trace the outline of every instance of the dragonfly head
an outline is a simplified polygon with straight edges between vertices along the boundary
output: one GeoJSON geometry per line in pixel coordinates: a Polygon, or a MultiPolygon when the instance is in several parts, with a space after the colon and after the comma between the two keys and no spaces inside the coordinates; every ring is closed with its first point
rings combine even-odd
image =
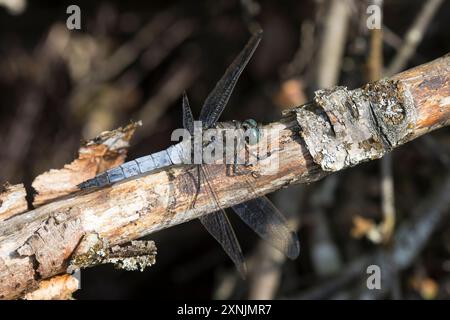
{"type": "Polygon", "coordinates": [[[260,140],[261,136],[261,133],[258,127],[258,126],[257,122],[253,119],[247,119],[242,123],[242,127],[246,130],[246,134],[245,138],[246,142],[247,143],[251,145],[257,144],[260,140]]]}

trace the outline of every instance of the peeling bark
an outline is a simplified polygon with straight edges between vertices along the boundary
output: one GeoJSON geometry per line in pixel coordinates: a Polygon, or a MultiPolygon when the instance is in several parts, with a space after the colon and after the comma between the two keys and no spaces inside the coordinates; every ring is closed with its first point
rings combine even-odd
{"type": "MultiPolygon", "coordinates": [[[[80,220],[69,218],[67,210],[61,210],[37,219],[28,232],[20,233],[9,242],[3,244],[7,248],[3,257],[0,256],[0,299],[16,298],[39,287],[30,297],[45,295],[57,296],[56,289],[67,290],[57,278],[54,285],[52,279],[43,281],[47,277],[64,272],[75,249],[84,235],[84,231],[81,227],[80,220]],[[16,248],[7,253],[11,247],[16,248]]],[[[37,192],[33,205],[38,206],[77,191],[76,185],[100,172],[123,163],[131,137],[140,123],[133,123],[125,127],[112,131],[104,132],[94,139],[85,143],[79,150],[79,157],[70,164],[59,170],[51,170],[37,177],[32,185],[37,192]]],[[[26,213],[22,215],[28,208],[26,198],[26,190],[22,184],[12,186],[5,183],[0,194],[0,221],[6,221],[16,216],[26,216],[26,213]]],[[[22,229],[18,226],[14,226],[9,231],[18,232],[22,229]]],[[[0,237],[6,234],[2,230],[0,237]]]]}
{"type": "Polygon", "coordinates": [[[338,171],[365,161],[381,158],[385,154],[397,146],[404,143],[414,131],[416,120],[415,109],[409,92],[403,90],[399,81],[381,80],[367,85],[361,89],[349,90],[344,87],[335,87],[331,89],[316,91],[313,102],[304,107],[294,109],[300,128],[300,132],[315,162],[319,164],[324,171],[338,171]]]}
{"type": "Polygon", "coordinates": [[[87,234],[74,253],[74,257],[71,261],[68,270],[66,271],[71,272],[77,269],[90,267],[102,264],[112,263],[117,269],[121,269],[129,271],[133,271],[137,270],[142,271],[147,267],[155,264],[157,250],[154,241],[132,241],[128,245],[108,247],[107,242],[99,238],[97,234],[87,234]]]}
{"type": "Polygon", "coordinates": [[[28,209],[26,198],[26,191],[23,184],[14,185],[10,185],[7,183],[1,187],[0,196],[0,222],[25,211],[28,209]]]}
{"type": "Polygon", "coordinates": [[[325,171],[338,171],[366,161],[380,158],[393,149],[431,130],[450,124],[450,88],[449,84],[450,76],[450,55],[446,56],[429,63],[407,71],[395,76],[391,79],[384,79],[370,83],[362,88],[351,90],[341,87],[316,91],[314,100],[310,103],[290,111],[295,113],[300,128],[300,132],[315,162],[325,171]]]}
{"type": "Polygon", "coordinates": [[[64,272],[67,267],[66,263],[82,237],[83,231],[79,220],[66,220],[59,224],[54,217],[51,217],[20,247],[16,251],[20,257],[29,257],[34,260],[37,265],[34,269],[38,274],[38,278],[46,278],[59,273],[64,272]]]}
{"type": "Polygon", "coordinates": [[[36,278],[32,259],[30,257],[18,258],[0,257],[0,299],[11,299],[19,297],[24,294],[37,288],[39,286],[36,278]]]}
{"type": "Polygon", "coordinates": [[[34,198],[33,205],[38,206],[48,202],[56,198],[64,196],[77,191],[77,185],[95,175],[123,163],[125,159],[129,142],[135,131],[142,123],[133,123],[123,128],[119,128],[113,131],[108,131],[104,132],[94,139],[85,143],[79,150],[79,157],[69,164],[58,170],[53,169],[40,175],[33,181],[32,186],[37,193],[34,198]]]}
{"type": "Polygon", "coordinates": [[[79,280],[71,275],[65,274],[60,276],[56,276],[48,280],[41,281],[39,284],[39,288],[32,292],[28,293],[24,297],[24,299],[29,300],[63,300],[72,299],[72,295],[79,287],[79,280]]]}

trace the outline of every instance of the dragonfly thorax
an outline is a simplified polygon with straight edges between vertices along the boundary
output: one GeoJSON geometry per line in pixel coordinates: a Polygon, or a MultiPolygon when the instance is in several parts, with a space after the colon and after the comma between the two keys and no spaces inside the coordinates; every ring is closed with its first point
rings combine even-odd
{"type": "Polygon", "coordinates": [[[242,123],[242,127],[246,130],[246,134],[245,139],[246,143],[250,144],[251,145],[257,144],[261,139],[261,132],[258,127],[258,123],[253,119],[247,119],[242,123]]]}

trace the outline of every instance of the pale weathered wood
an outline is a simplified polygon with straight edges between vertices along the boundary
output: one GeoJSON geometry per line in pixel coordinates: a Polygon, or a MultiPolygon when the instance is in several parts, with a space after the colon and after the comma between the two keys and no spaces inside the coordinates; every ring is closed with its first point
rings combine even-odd
{"type": "Polygon", "coordinates": [[[79,280],[75,277],[68,274],[53,277],[48,280],[44,280],[39,283],[39,288],[34,291],[27,293],[24,297],[24,299],[29,300],[65,300],[72,299],[72,293],[76,291],[80,287],[79,280]]]}
{"type": "MultiPolygon", "coordinates": [[[[59,288],[63,297],[66,286],[61,285],[60,278],[42,283],[41,279],[65,270],[68,259],[75,247],[80,248],[79,242],[84,233],[76,220],[65,222],[57,217],[60,215],[52,215],[39,228],[34,235],[29,237],[13,254],[15,258],[20,255],[20,259],[13,259],[0,257],[0,297],[7,298],[17,296],[19,292],[26,292],[38,288],[37,296],[57,296],[55,290],[59,288]]],[[[123,163],[125,158],[130,139],[139,123],[133,123],[123,128],[120,128],[111,132],[104,132],[94,139],[83,144],[79,151],[79,157],[70,164],[59,170],[51,170],[38,176],[33,183],[36,193],[33,203],[35,207],[69,194],[77,190],[77,184],[102,171],[123,163]]],[[[26,190],[22,184],[12,186],[5,183],[0,194],[0,222],[25,212],[28,208],[26,197],[26,190]]]]}
{"type": "MultiPolygon", "coordinates": [[[[80,242],[86,246],[86,242],[92,235],[101,240],[103,248],[126,243],[143,236],[198,217],[216,210],[203,190],[199,195],[194,208],[188,207],[193,196],[193,182],[189,174],[192,169],[189,165],[169,168],[98,190],[78,192],[52,201],[34,210],[13,216],[0,224],[0,298],[15,298],[37,287],[39,280],[64,272],[70,261],[77,261],[77,256],[73,254],[80,242]]],[[[289,112],[277,122],[265,126],[265,132],[278,142],[270,145],[271,156],[248,168],[247,175],[233,176],[227,175],[223,166],[210,166],[212,178],[210,182],[216,191],[223,207],[228,207],[259,195],[268,193],[293,183],[306,183],[318,180],[329,173],[321,169],[321,160],[311,157],[311,145],[306,144],[301,135],[305,137],[305,130],[300,130],[298,115],[303,112],[304,107],[299,107],[289,112]],[[253,180],[257,194],[248,194],[245,178],[253,180]],[[279,170],[269,171],[269,161],[279,157],[279,170]]],[[[362,157],[348,164],[353,165],[379,157],[386,152],[427,132],[449,124],[450,115],[449,92],[450,88],[449,81],[450,55],[398,75],[388,82],[389,90],[385,90],[386,82],[371,85],[365,88],[380,107],[387,91],[395,96],[398,101],[409,100],[401,104],[402,122],[406,121],[408,125],[402,126],[400,132],[397,127],[376,123],[376,130],[394,130],[382,134],[390,134],[390,145],[380,144],[380,153],[367,153],[368,157],[362,157]]],[[[97,250],[93,244],[85,249],[84,253],[97,250]]],[[[317,110],[323,105],[316,102],[311,105],[317,110]]],[[[329,116],[320,121],[330,121],[330,110],[326,110],[329,116]]],[[[373,111],[383,117],[383,109],[373,111]]],[[[329,99],[322,92],[321,99],[329,99]]],[[[341,132],[345,132],[345,128],[340,128],[341,132]]],[[[354,127],[348,130],[358,130],[354,127]]]]}
{"type": "Polygon", "coordinates": [[[25,188],[23,184],[14,185],[10,185],[7,183],[1,188],[4,189],[0,191],[0,222],[22,212],[26,211],[28,207],[26,199],[26,192],[25,188]]]}

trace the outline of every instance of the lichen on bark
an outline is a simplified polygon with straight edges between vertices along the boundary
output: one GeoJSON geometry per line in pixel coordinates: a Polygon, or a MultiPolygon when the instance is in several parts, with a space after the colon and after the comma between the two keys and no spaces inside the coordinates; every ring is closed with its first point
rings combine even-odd
{"type": "Polygon", "coordinates": [[[411,98],[398,81],[384,79],[367,85],[362,88],[351,90],[341,86],[316,91],[313,101],[303,106],[293,109],[300,128],[300,133],[315,162],[325,171],[338,171],[358,164],[362,162],[379,158],[396,146],[405,142],[410,132],[414,126],[415,116],[411,98]]]}
{"type": "Polygon", "coordinates": [[[105,240],[101,239],[97,234],[91,233],[85,236],[75,251],[73,257],[70,262],[67,272],[72,272],[77,269],[90,267],[102,264],[111,263],[118,269],[122,269],[128,271],[133,271],[138,270],[142,271],[146,268],[155,264],[157,251],[154,241],[133,241],[126,245],[109,247],[105,240]]]}

